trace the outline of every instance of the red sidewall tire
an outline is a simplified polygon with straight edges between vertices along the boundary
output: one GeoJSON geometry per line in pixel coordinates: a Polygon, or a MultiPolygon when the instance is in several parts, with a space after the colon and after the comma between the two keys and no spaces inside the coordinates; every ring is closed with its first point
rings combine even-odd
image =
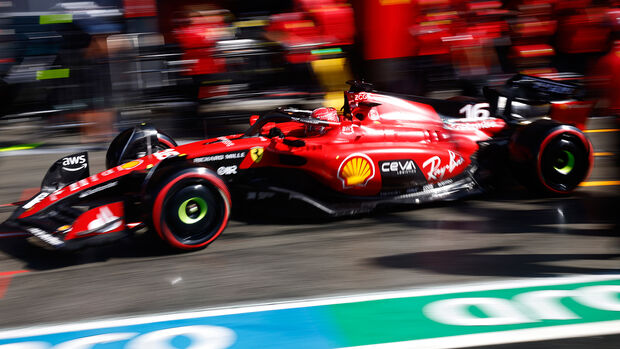
{"type": "Polygon", "coordinates": [[[594,154],[593,156],[592,146],[590,142],[584,134],[577,129],[571,126],[565,126],[549,133],[542,141],[536,158],[536,173],[539,181],[544,188],[544,189],[553,193],[562,194],[567,194],[576,188],[576,185],[568,190],[559,190],[551,185],[550,184],[543,174],[543,155],[548,146],[556,139],[566,134],[575,137],[581,141],[588,162],[587,167],[584,171],[583,177],[578,181],[580,182],[588,178],[593,166],[594,154]]]}
{"type": "Polygon", "coordinates": [[[204,168],[193,168],[188,172],[182,173],[168,181],[161,189],[155,198],[153,206],[152,219],[153,226],[158,234],[162,239],[173,247],[185,250],[195,250],[205,247],[216,239],[222,233],[226,226],[230,215],[231,201],[230,194],[224,182],[212,172],[204,168]],[[195,244],[189,244],[182,241],[173,233],[164,218],[163,212],[167,197],[173,190],[178,183],[189,180],[196,180],[194,179],[203,180],[211,186],[220,198],[222,202],[223,214],[218,226],[214,230],[214,234],[209,234],[209,238],[205,241],[195,244]]]}
{"type": "Polygon", "coordinates": [[[158,130],[157,133],[158,131],[157,139],[159,143],[163,145],[167,148],[173,148],[177,146],[176,142],[170,137],[164,133],[158,130]]]}
{"type": "Polygon", "coordinates": [[[588,177],[592,169],[594,156],[592,145],[584,133],[575,127],[559,123],[553,120],[541,119],[526,125],[520,126],[512,136],[508,147],[510,156],[511,167],[517,179],[529,189],[535,191],[550,194],[568,194],[578,187],[579,183],[588,177]]]}
{"type": "MultiPolygon", "coordinates": [[[[123,150],[128,146],[135,129],[130,128],[123,131],[114,138],[110,144],[106,153],[106,168],[112,168],[121,164],[121,156],[125,159],[124,161],[134,160],[134,159],[139,157],[138,153],[123,154],[123,150]]],[[[154,130],[157,132],[157,143],[152,145],[152,151],[155,152],[170,148],[176,147],[177,143],[168,135],[158,130],[154,130]]],[[[144,149],[140,149],[147,153],[146,145],[144,145],[144,149]]]]}

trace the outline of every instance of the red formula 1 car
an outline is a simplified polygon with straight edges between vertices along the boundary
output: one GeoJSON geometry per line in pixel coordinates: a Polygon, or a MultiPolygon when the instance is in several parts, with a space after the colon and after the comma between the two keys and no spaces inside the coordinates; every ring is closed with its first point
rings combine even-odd
{"type": "Polygon", "coordinates": [[[233,203],[269,199],[300,200],[333,216],[365,212],[383,204],[412,204],[456,198],[485,190],[493,175],[507,168],[531,188],[558,194],[568,193],[587,177],[592,165],[592,145],[579,128],[553,119],[572,119],[573,124],[581,124],[570,107],[579,103],[577,86],[533,77],[515,76],[502,89],[486,90],[487,100],[463,98],[439,100],[410,96],[406,97],[374,92],[371,85],[363,82],[353,82],[341,113],[331,108],[320,108],[313,111],[284,108],[251,119],[251,126],[245,133],[204,140],[179,146],[163,133],[144,125],[120,133],[111,144],[107,154],[105,171],[90,176],[86,152],[63,157],[52,166],[44,178],[40,193],[22,204],[4,224],[29,233],[37,240],[52,248],[70,249],[102,242],[129,234],[137,228],[147,226],[172,247],[188,250],[200,249],[214,241],[225,229],[233,203]]]}

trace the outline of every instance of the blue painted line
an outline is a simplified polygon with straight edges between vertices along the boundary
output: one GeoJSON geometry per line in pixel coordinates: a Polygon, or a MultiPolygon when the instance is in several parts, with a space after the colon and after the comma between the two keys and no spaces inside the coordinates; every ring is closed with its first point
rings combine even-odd
{"type": "Polygon", "coordinates": [[[83,348],[84,343],[97,344],[89,348],[97,349],[132,348],[221,348],[241,349],[262,347],[283,348],[335,348],[341,346],[337,336],[328,325],[328,320],[320,307],[288,309],[209,317],[175,320],[124,326],[65,332],[36,336],[0,340],[0,349],[6,344],[11,344],[10,349],[23,348],[13,346],[21,342],[24,348],[46,349],[61,345],[65,348],[83,348]]]}

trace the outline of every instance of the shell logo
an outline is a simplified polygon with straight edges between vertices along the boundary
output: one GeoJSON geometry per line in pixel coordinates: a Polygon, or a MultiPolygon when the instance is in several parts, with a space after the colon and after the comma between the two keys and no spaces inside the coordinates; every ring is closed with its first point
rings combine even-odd
{"type": "Polygon", "coordinates": [[[140,165],[143,161],[141,160],[134,160],[130,161],[119,166],[123,167],[122,168],[127,170],[132,169],[140,165]]]}
{"type": "Polygon", "coordinates": [[[338,171],[338,177],[343,183],[343,188],[358,187],[363,187],[367,185],[368,181],[375,176],[375,167],[371,159],[367,155],[360,153],[355,153],[348,156],[341,164],[338,171]]]}

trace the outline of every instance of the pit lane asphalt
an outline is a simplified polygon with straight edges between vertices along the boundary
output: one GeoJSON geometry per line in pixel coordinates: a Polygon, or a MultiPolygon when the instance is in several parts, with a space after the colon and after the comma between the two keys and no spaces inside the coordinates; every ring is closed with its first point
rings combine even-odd
{"type": "MultiPolygon", "coordinates": [[[[19,238],[0,238],[0,273],[23,269],[30,272],[14,275],[0,302],[0,328],[192,309],[228,305],[417,287],[425,285],[444,285],[526,277],[547,277],[571,274],[620,273],[620,247],[618,203],[620,196],[620,186],[581,187],[573,196],[561,198],[543,198],[520,189],[451,203],[432,205],[409,210],[385,211],[365,216],[332,220],[310,218],[284,219],[278,216],[261,218],[256,222],[233,220],[220,238],[207,249],[193,253],[170,254],[145,237],[67,255],[45,251],[19,238]]],[[[2,203],[18,200],[24,189],[36,187],[50,164],[65,153],[31,155],[26,151],[22,155],[0,157],[0,196],[2,203]]],[[[597,156],[590,181],[619,181],[617,132],[588,133],[597,152],[615,154],[597,156]]],[[[104,151],[90,153],[91,169],[103,170],[104,151]]],[[[590,128],[614,128],[613,119],[598,119],[590,124],[590,128]]],[[[6,219],[12,210],[0,207],[0,221],[6,219]]]]}

